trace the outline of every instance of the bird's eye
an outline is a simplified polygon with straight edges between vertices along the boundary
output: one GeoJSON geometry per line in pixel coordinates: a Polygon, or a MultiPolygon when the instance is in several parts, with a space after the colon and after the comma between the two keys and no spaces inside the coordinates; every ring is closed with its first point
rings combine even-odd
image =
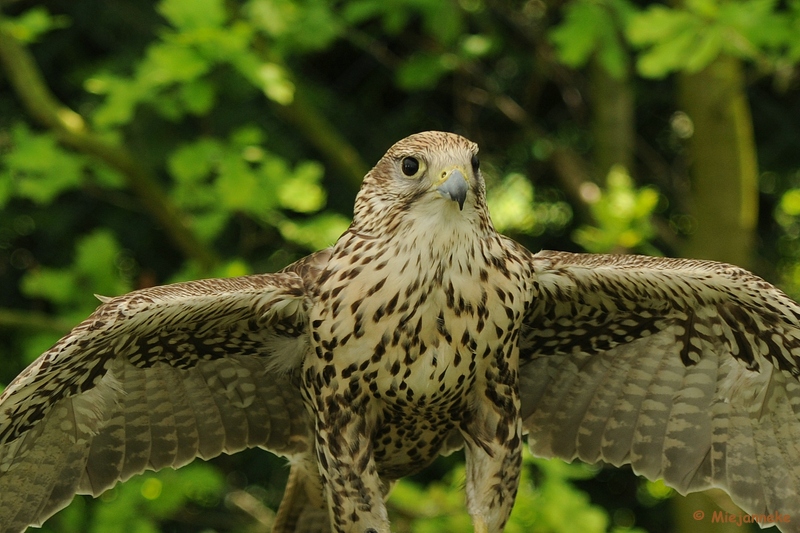
{"type": "Polygon", "coordinates": [[[477,173],[480,167],[480,161],[477,155],[473,155],[471,159],[471,165],[474,173],[477,173]]]}
{"type": "Polygon", "coordinates": [[[405,175],[410,177],[415,175],[419,171],[420,165],[419,161],[413,157],[406,157],[401,161],[402,171],[405,175]]]}

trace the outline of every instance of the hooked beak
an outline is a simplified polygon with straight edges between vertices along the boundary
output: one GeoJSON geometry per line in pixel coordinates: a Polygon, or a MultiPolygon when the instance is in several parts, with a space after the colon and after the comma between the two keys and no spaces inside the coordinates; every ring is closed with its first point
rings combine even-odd
{"type": "Polygon", "coordinates": [[[461,211],[463,207],[469,187],[467,179],[461,169],[455,168],[448,171],[443,172],[437,188],[438,192],[444,197],[457,202],[461,211]]]}

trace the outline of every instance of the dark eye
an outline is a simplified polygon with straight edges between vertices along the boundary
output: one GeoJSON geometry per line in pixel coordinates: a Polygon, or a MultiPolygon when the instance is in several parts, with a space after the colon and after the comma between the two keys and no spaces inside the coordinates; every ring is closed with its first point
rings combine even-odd
{"type": "Polygon", "coordinates": [[[410,157],[406,157],[401,161],[402,171],[406,176],[412,176],[416,174],[419,170],[420,166],[419,162],[416,158],[410,157]]]}
{"type": "Polygon", "coordinates": [[[471,159],[471,165],[474,173],[477,173],[480,167],[480,162],[477,156],[478,155],[473,155],[471,159]]]}

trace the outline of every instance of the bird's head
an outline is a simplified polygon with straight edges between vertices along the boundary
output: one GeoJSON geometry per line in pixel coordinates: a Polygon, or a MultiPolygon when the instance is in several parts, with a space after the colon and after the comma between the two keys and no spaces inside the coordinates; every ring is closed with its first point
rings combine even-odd
{"type": "Polygon", "coordinates": [[[412,135],[394,144],[366,176],[356,200],[353,226],[361,232],[376,234],[401,230],[409,215],[418,220],[422,218],[433,221],[445,219],[460,222],[472,220],[489,224],[486,210],[484,181],[480,173],[477,144],[453,133],[429,131],[412,135]]]}

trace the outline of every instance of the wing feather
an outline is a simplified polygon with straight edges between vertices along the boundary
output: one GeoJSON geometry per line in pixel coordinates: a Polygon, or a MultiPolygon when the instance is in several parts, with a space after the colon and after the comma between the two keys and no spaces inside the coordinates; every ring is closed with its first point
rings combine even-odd
{"type": "Polygon", "coordinates": [[[533,293],[520,340],[520,381],[523,422],[532,449],[537,455],[632,465],[635,471],[651,479],[660,478],[683,493],[714,487],[724,488],[746,512],[800,514],[800,307],[776,288],[748,272],[729,265],[704,261],[542,252],[531,256],[533,293]]]}
{"type": "Polygon", "coordinates": [[[194,368],[189,371],[186,381],[190,402],[193,407],[199,440],[198,445],[198,457],[209,459],[219,455],[224,449],[224,426],[218,406],[214,399],[214,393],[208,387],[205,377],[199,369],[194,368]]]}
{"type": "Polygon", "coordinates": [[[148,467],[157,470],[174,464],[178,445],[172,400],[165,377],[172,373],[158,368],[149,368],[144,371],[145,376],[146,404],[148,408],[149,424],[151,440],[148,467]]]}
{"type": "MultiPolygon", "coordinates": [[[[309,302],[304,279],[290,269],[277,274],[191,282],[142,290],[104,301],[96,311],[17,377],[0,396],[0,532],[15,532],[42,521],[67,504],[76,493],[100,494],[111,486],[145,470],[182,466],[197,457],[207,458],[259,445],[282,455],[306,452],[309,427],[297,380],[298,369],[308,345],[306,310],[309,302]]],[[[304,275],[314,274],[314,256],[299,264],[304,275]]]]}

